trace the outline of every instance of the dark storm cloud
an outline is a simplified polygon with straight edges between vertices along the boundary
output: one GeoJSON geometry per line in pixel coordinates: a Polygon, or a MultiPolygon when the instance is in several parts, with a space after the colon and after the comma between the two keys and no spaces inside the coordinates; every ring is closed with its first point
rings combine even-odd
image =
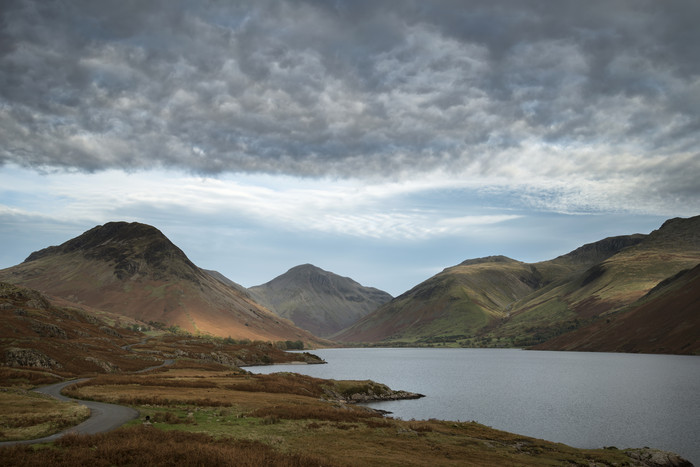
{"type": "MultiPolygon", "coordinates": [[[[698,1],[444,1],[428,2],[334,1],[240,2],[158,1],[16,1],[3,2],[0,46],[0,162],[40,168],[60,168],[95,171],[111,167],[132,170],[164,166],[200,172],[255,171],[310,176],[398,175],[435,169],[478,175],[508,175],[511,166],[545,163],[566,154],[587,162],[570,165],[596,179],[629,169],[629,163],[617,163],[617,156],[681,158],[689,163],[683,175],[697,181],[700,120],[700,33],[693,23],[700,15],[698,1]],[[531,158],[538,147],[546,156],[531,158]]],[[[550,176],[571,175],[571,169],[549,167],[550,176]]],[[[698,192],[696,182],[681,189],[698,192]]]]}

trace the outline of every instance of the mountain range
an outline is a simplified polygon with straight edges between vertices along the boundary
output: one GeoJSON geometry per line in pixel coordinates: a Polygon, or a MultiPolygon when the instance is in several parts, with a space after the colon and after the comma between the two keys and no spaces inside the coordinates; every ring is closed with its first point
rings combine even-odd
{"type": "Polygon", "coordinates": [[[194,265],[187,256],[156,228],[140,223],[113,222],[91,229],[81,235],[58,246],[53,246],[30,254],[22,264],[0,271],[0,280],[38,290],[50,297],[55,297],[67,303],[113,312],[136,319],[142,322],[176,326],[185,331],[242,339],[274,341],[287,340],[319,343],[319,339],[253,301],[246,293],[194,265]]]}
{"type": "Polygon", "coordinates": [[[443,270],[330,338],[344,342],[367,342],[412,345],[446,343],[465,346],[535,347],[542,349],[593,350],[615,350],[633,352],[700,353],[700,305],[695,267],[700,263],[700,216],[687,219],[671,219],[649,235],[638,234],[609,238],[586,245],[552,260],[535,263],[525,263],[502,256],[473,259],[443,270]]]}
{"type": "Polygon", "coordinates": [[[297,266],[267,283],[247,289],[215,271],[201,269],[155,227],[137,223],[113,222],[98,226],[69,241],[30,254],[23,263],[0,271],[0,280],[41,291],[53,303],[94,313],[109,312],[143,323],[174,327],[196,334],[269,341],[301,341],[309,345],[332,345],[331,340],[347,344],[393,345],[435,345],[670,353],[700,354],[700,216],[686,219],[670,219],[652,233],[610,237],[581,247],[551,260],[528,264],[501,255],[470,259],[448,268],[393,299],[389,294],[308,264],[297,266]]]}

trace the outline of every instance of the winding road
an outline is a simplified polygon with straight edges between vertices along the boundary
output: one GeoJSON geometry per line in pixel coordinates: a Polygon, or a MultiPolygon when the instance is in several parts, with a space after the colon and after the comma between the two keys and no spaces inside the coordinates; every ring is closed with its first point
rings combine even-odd
{"type": "MultiPolygon", "coordinates": [[[[21,444],[30,444],[50,442],[55,440],[68,433],[87,434],[94,434],[113,430],[138,417],[140,412],[132,408],[114,404],[91,401],[85,401],[62,396],[61,391],[67,386],[90,379],[84,378],[66,381],[34,389],[35,392],[46,394],[62,401],[74,401],[86,406],[90,409],[90,417],[78,425],[46,437],[28,440],[10,441],[0,442],[0,447],[21,444]]],[[[163,364],[147,368],[138,372],[139,373],[174,364],[174,360],[166,360],[163,364]]]]}

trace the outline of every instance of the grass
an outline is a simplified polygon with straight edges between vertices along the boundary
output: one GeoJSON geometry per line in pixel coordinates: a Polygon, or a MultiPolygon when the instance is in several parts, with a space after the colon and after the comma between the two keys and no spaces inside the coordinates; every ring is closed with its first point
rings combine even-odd
{"type": "Polygon", "coordinates": [[[0,367],[0,380],[3,386],[27,389],[42,385],[48,385],[62,381],[62,378],[54,374],[38,370],[19,369],[4,367],[0,367]]]}
{"type": "Polygon", "coordinates": [[[0,388],[0,441],[33,439],[51,435],[64,429],[78,424],[90,416],[90,410],[83,405],[71,402],[62,402],[45,395],[16,388],[0,388]]]}
{"type": "Polygon", "coordinates": [[[292,467],[329,465],[322,460],[309,455],[280,453],[270,446],[258,441],[219,439],[203,433],[192,433],[172,431],[168,432],[146,427],[132,427],[115,431],[111,433],[87,436],[67,435],[54,443],[54,447],[37,449],[25,446],[18,446],[4,449],[1,464],[22,465],[43,465],[62,466],[89,465],[97,467],[119,465],[155,465],[164,466],[201,465],[272,466],[288,466],[292,467]]]}
{"type": "Polygon", "coordinates": [[[330,381],[289,373],[266,375],[250,375],[229,371],[195,368],[194,364],[189,368],[173,368],[153,374],[98,377],[88,383],[74,386],[71,391],[83,397],[131,404],[141,412],[141,419],[130,422],[129,426],[108,434],[65,438],[51,446],[34,449],[27,447],[0,449],[0,459],[12,465],[34,465],[44,463],[55,465],[81,464],[108,465],[315,465],[338,466],[382,465],[390,466],[511,465],[588,465],[592,463],[624,465],[629,459],[622,450],[583,450],[495,430],[475,422],[423,421],[402,421],[384,417],[374,411],[365,408],[322,399],[328,387],[339,394],[368,389],[379,391],[384,386],[368,381],[330,381]],[[153,399],[146,402],[140,400],[147,395],[153,399]],[[144,425],[146,415],[151,421],[144,425]]]}
{"type": "Polygon", "coordinates": [[[11,465],[201,465],[303,465],[350,466],[378,465],[391,466],[588,465],[594,463],[609,465],[625,465],[629,460],[621,450],[582,450],[502,432],[471,422],[460,423],[433,421],[408,422],[386,419],[367,418],[367,423],[329,420],[291,420],[268,418],[235,418],[231,416],[219,417],[217,410],[205,409],[195,413],[196,423],[157,422],[149,426],[131,426],[107,434],[88,436],[66,436],[51,446],[34,449],[24,446],[0,449],[2,462],[11,465]]]}

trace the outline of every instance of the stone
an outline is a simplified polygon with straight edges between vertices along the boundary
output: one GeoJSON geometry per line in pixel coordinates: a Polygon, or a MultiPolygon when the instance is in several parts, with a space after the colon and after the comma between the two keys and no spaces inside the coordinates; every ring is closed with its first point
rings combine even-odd
{"type": "Polygon", "coordinates": [[[63,368],[61,364],[53,359],[38,351],[33,349],[9,348],[5,350],[5,364],[12,367],[33,367],[49,369],[58,369],[63,368]]]}

